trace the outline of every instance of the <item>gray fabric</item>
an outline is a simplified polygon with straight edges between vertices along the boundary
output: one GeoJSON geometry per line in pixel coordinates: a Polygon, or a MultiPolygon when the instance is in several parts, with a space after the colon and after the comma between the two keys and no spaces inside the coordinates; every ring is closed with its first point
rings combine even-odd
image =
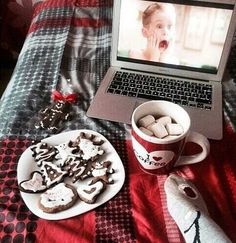
{"type": "Polygon", "coordinates": [[[48,27],[45,23],[45,27],[40,28],[28,35],[21,53],[9,86],[1,103],[0,110],[0,114],[6,114],[0,118],[0,136],[11,135],[22,135],[36,137],[45,137],[52,134],[45,130],[36,130],[34,125],[38,118],[38,112],[52,102],[51,97],[52,90],[56,88],[61,76],[65,78],[70,78],[73,85],[73,90],[79,93],[79,98],[77,103],[72,105],[73,115],[73,119],[65,124],[60,131],[64,131],[84,128],[95,130],[104,134],[112,133],[112,137],[116,136],[124,138],[124,125],[110,122],[94,120],[89,118],[85,115],[89,105],[94,96],[98,86],[109,65],[111,33],[112,8],[79,8],[67,7],[63,8],[45,9],[31,22],[36,25],[38,21],[43,19],[50,21],[50,17],[62,21],[64,17],[70,18],[74,15],[79,16],[84,18],[89,17],[104,18],[108,20],[108,25],[97,28],[73,27],[69,21],[61,26],[48,27]],[[71,41],[76,43],[76,46],[71,45],[71,41]]]}
{"type": "MultiPolygon", "coordinates": [[[[63,130],[86,128],[105,132],[109,131],[123,137],[125,136],[125,125],[121,124],[93,119],[89,119],[85,114],[110,63],[111,39],[112,8],[76,8],[70,7],[45,9],[33,19],[32,26],[37,24],[39,20],[45,19],[46,24],[51,18],[58,19],[58,26],[43,26],[30,33],[26,40],[9,85],[1,101],[0,108],[0,114],[5,114],[0,117],[0,136],[11,135],[47,136],[51,134],[44,130],[35,130],[34,126],[39,110],[51,103],[51,92],[56,87],[60,74],[64,77],[71,80],[74,90],[78,92],[80,96],[77,104],[73,105],[73,109],[75,115],[73,120],[65,123],[63,130]],[[70,22],[73,15],[77,17],[105,19],[108,23],[97,28],[75,26],[70,22]],[[66,18],[66,22],[62,21],[66,18]]],[[[224,113],[227,121],[235,130],[236,126],[236,91],[235,46],[232,50],[228,64],[228,70],[231,77],[223,86],[224,98],[223,102],[224,106],[224,113]]]]}

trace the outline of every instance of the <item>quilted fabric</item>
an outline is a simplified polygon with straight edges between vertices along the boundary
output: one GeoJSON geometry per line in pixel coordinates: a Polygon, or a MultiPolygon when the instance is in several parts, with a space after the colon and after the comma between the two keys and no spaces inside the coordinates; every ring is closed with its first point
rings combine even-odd
{"type": "MultiPolygon", "coordinates": [[[[0,193],[0,242],[62,242],[102,242],[184,242],[177,225],[168,213],[165,194],[163,185],[168,175],[152,176],[143,172],[138,166],[133,152],[129,134],[129,127],[123,124],[115,123],[88,118],[85,113],[110,63],[112,11],[112,0],[84,0],[80,1],[64,0],[55,1],[49,0],[36,5],[26,40],[20,53],[15,70],[8,87],[0,104],[0,184],[2,189],[0,193]],[[120,156],[125,168],[126,174],[125,184],[122,189],[112,200],[90,212],[68,219],[56,221],[49,221],[41,219],[32,214],[21,199],[17,183],[17,164],[20,156],[33,141],[42,139],[51,135],[47,130],[36,130],[34,126],[40,110],[52,102],[51,97],[52,90],[59,87],[58,81],[69,79],[74,91],[79,94],[79,99],[72,107],[74,114],[73,120],[65,122],[62,131],[84,128],[94,130],[103,134],[114,146],[120,156]]],[[[224,85],[224,137],[222,141],[211,141],[211,152],[207,159],[200,164],[178,168],[174,172],[191,180],[198,188],[206,202],[212,219],[220,226],[233,242],[236,241],[235,222],[236,189],[235,184],[236,172],[235,168],[236,158],[235,150],[236,138],[234,130],[236,126],[236,96],[234,95],[236,90],[235,47],[233,47],[227,68],[231,77],[224,85]]],[[[191,154],[196,148],[190,144],[184,153],[191,154]]]]}
{"type": "Polygon", "coordinates": [[[34,18],[30,27],[29,32],[21,52],[10,84],[0,107],[0,112],[7,115],[1,119],[1,129],[0,134],[14,135],[21,134],[34,136],[36,133],[47,137],[48,133],[44,131],[36,131],[34,125],[37,113],[51,102],[51,91],[56,88],[60,75],[70,78],[72,83],[77,83],[74,90],[79,93],[79,99],[77,104],[73,108],[76,116],[73,121],[66,124],[65,129],[74,129],[84,127],[92,129],[98,125],[101,131],[108,126],[115,126],[111,131],[119,134],[123,125],[117,125],[106,122],[99,124],[95,124],[93,120],[86,117],[85,113],[94,95],[98,85],[109,65],[109,60],[111,33],[111,25],[112,11],[111,4],[108,0],[109,7],[102,8],[75,8],[72,3],[62,7],[49,8],[39,12],[34,18]],[[94,16],[95,19],[89,20],[89,16],[94,16]],[[83,21],[85,22],[85,26],[82,25],[83,21]],[[89,31],[88,35],[84,34],[89,31]]]}

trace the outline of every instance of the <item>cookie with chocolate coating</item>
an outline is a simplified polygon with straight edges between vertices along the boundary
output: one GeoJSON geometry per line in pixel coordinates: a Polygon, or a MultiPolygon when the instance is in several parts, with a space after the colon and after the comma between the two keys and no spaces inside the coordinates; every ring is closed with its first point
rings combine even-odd
{"type": "Polygon", "coordinates": [[[30,178],[31,179],[25,180],[19,183],[19,189],[23,192],[32,193],[36,193],[44,191],[48,188],[47,187],[44,180],[42,173],[40,173],[39,171],[35,171],[31,173],[30,178]]]}

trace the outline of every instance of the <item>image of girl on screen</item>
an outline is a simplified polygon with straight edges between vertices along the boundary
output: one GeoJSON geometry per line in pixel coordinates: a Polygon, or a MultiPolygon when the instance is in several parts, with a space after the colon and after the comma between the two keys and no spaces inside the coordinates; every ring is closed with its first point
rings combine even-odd
{"type": "Polygon", "coordinates": [[[128,54],[130,58],[146,60],[156,62],[162,62],[172,64],[178,64],[178,60],[173,54],[173,48],[175,33],[175,28],[176,16],[175,9],[173,5],[168,3],[153,3],[144,10],[142,14],[142,34],[146,41],[146,46],[142,49],[138,50],[134,49],[129,50],[129,54],[128,54]]]}

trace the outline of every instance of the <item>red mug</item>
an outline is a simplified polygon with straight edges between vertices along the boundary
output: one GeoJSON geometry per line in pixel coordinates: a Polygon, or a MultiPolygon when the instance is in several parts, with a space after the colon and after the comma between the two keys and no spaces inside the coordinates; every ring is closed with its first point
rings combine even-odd
{"type": "Polygon", "coordinates": [[[162,174],[169,173],[174,167],[182,165],[197,163],[205,159],[209,153],[210,147],[208,139],[203,135],[196,132],[190,131],[191,122],[188,113],[180,106],[171,102],[165,101],[148,101],[138,106],[134,111],[132,115],[132,128],[131,132],[133,149],[140,166],[145,172],[153,174],[162,174]],[[152,115],[155,117],[169,116],[177,123],[181,125],[183,129],[183,133],[178,136],[170,136],[162,139],[152,136],[147,135],[138,128],[137,124],[138,120],[148,115],[152,115]],[[201,152],[190,156],[183,156],[182,154],[184,147],[187,142],[192,142],[201,146],[202,150],[201,152]]]}

